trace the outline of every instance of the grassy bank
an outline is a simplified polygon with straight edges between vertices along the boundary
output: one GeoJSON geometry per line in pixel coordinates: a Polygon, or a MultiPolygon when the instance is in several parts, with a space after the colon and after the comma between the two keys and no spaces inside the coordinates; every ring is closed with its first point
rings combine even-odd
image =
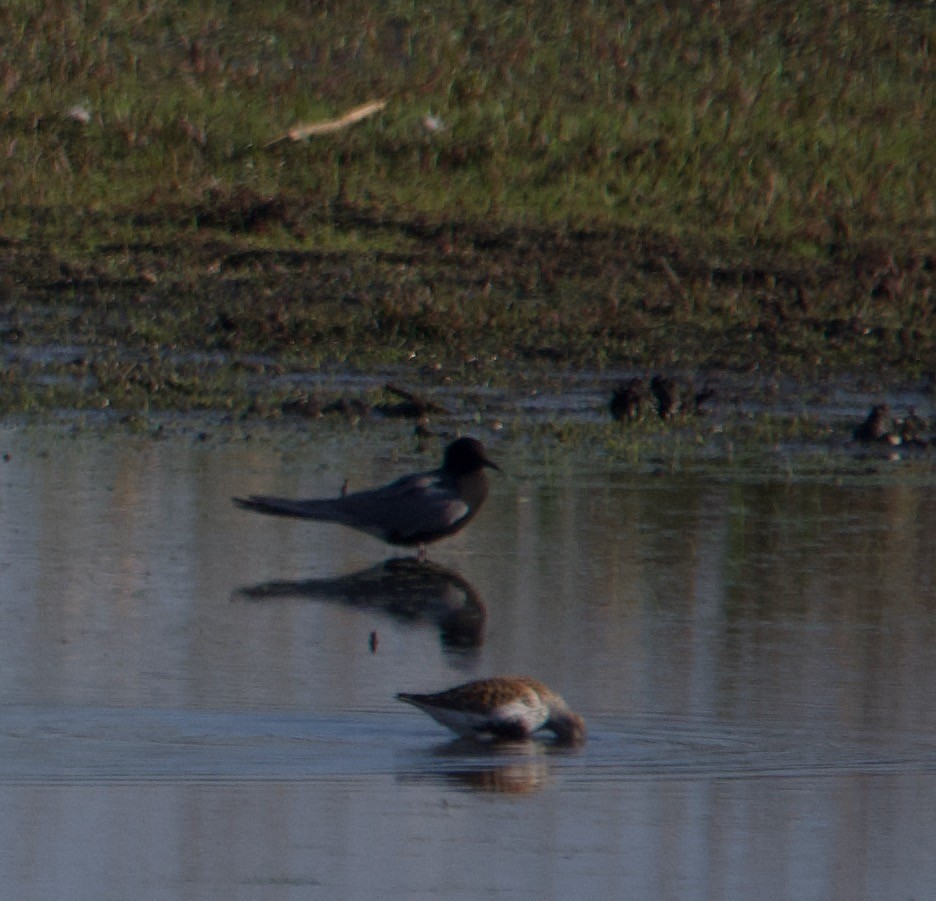
{"type": "Polygon", "coordinates": [[[0,227],[5,408],[108,402],[132,410],[146,403],[246,408],[254,401],[241,373],[256,353],[287,369],[337,365],[377,367],[414,359],[455,374],[483,362],[482,378],[506,377],[520,366],[776,369],[818,376],[869,369],[922,378],[935,369],[936,92],[932,61],[936,24],[933,4],[899,2],[607,4],[470,4],[451,11],[420,4],[266,4],[146,2],[13,2],[0,9],[4,202],[0,227]],[[349,129],[305,142],[273,141],[296,123],[327,119],[374,97],[389,101],[379,114],[349,129]],[[63,361],[21,351],[58,343],[77,348],[63,361]],[[213,354],[189,374],[168,350],[213,354]]]}

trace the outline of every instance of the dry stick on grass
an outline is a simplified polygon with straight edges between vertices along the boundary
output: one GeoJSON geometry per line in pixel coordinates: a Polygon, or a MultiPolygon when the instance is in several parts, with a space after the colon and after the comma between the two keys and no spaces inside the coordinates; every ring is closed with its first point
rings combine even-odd
{"type": "Polygon", "coordinates": [[[265,149],[275,145],[285,140],[298,141],[314,136],[330,134],[350,126],[384,109],[388,102],[384,100],[367,102],[350,110],[340,117],[333,119],[320,121],[303,125],[295,125],[284,134],[279,136],[265,145],[265,149]]]}

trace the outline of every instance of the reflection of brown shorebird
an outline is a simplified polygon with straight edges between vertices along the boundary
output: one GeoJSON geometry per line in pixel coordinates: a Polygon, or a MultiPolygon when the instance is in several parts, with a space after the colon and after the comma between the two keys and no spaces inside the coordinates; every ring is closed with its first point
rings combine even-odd
{"type": "MultiPolygon", "coordinates": [[[[478,792],[517,795],[532,794],[543,789],[550,782],[550,767],[547,760],[539,755],[537,758],[508,763],[474,766],[464,765],[440,770],[430,769],[410,774],[402,774],[401,779],[406,782],[436,781],[459,788],[478,792]]],[[[491,753],[500,759],[509,749],[505,744],[497,743],[480,746],[478,742],[470,739],[456,739],[443,747],[439,753],[453,757],[466,756],[477,757],[479,747],[491,749],[491,753]]],[[[509,747],[518,748],[516,743],[509,747]]]]}
{"type": "Polygon", "coordinates": [[[406,476],[386,486],[342,495],[338,498],[300,499],[252,495],[246,498],[234,498],[234,503],[241,508],[272,515],[336,523],[367,533],[394,545],[419,547],[422,557],[425,545],[456,533],[472,520],[486,499],[489,488],[484,468],[500,469],[486,455],[483,445],[474,438],[462,437],[447,446],[441,467],[434,471],[406,476]]]}
{"type": "Polygon", "coordinates": [[[459,787],[466,788],[479,792],[516,795],[532,794],[544,788],[549,780],[549,766],[544,760],[482,769],[467,769],[450,771],[445,774],[448,781],[459,787]]]}
{"type": "MultiPolygon", "coordinates": [[[[237,593],[249,599],[263,601],[292,598],[315,600],[336,600],[356,609],[377,611],[400,622],[433,624],[439,630],[442,644],[455,648],[476,648],[483,644],[487,610],[472,585],[460,575],[451,570],[434,563],[413,558],[393,558],[371,568],[345,576],[297,581],[272,581],[241,589],[237,593]]],[[[376,633],[372,633],[371,643],[373,652],[377,647],[376,633]]]]}
{"type": "Polygon", "coordinates": [[[560,743],[580,744],[586,738],[586,727],[583,719],[571,710],[562,698],[542,683],[529,677],[505,676],[474,681],[434,694],[397,694],[399,699],[416,707],[463,738],[528,739],[541,729],[552,730],[560,743]]]}

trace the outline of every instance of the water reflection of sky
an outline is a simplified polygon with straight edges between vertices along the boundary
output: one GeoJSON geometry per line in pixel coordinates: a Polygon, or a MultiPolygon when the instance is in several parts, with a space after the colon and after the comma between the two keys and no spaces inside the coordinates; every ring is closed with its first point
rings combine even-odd
{"type": "Polygon", "coordinates": [[[936,503],[933,483],[902,481],[899,466],[881,476],[834,481],[736,477],[727,471],[670,476],[569,456],[505,458],[487,506],[468,530],[429,553],[435,569],[399,587],[387,547],[338,527],[277,521],[233,509],[229,497],[247,491],[305,495],[336,493],[346,476],[359,488],[433,463],[387,429],[385,434],[264,440],[104,438],[32,430],[4,432],[0,470],[0,701],[4,706],[0,744],[0,882],[10,897],[471,897],[507,890],[520,897],[817,898],[928,897],[936,882],[930,843],[936,812],[936,503]],[[538,744],[518,751],[461,747],[433,722],[394,700],[396,690],[431,690],[495,672],[529,672],[557,688],[588,719],[592,738],[578,754],[538,744]],[[471,642],[445,642],[446,617],[484,610],[483,629],[471,642]],[[244,598],[244,588],[287,586],[275,596],[244,598]]]}

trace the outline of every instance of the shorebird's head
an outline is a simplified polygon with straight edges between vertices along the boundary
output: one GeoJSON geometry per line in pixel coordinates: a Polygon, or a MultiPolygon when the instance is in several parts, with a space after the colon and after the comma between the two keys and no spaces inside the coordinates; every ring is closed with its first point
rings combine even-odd
{"type": "Polygon", "coordinates": [[[443,465],[445,472],[453,476],[467,475],[478,471],[485,467],[500,471],[500,467],[488,458],[481,442],[471,437],[462,437],[448,445],[445,451],[443,465]]]}
{"type": "Polygon", "coordinates": [[[557,742],[570,745],[578,745],[583,743],[587,736],[587,729],[583,718],[569,709],[555,711],[544,726],[555,733],[557,742]]]}

